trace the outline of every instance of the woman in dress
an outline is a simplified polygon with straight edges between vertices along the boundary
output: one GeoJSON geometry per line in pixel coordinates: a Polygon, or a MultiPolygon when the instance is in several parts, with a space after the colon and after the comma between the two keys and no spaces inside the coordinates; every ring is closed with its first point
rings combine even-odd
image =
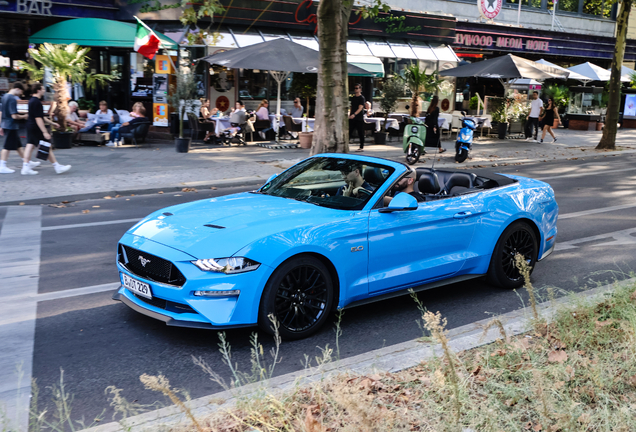
{"type": "Polygon", "coordinates": [[[556,142],[557,139],[552,131],[553,127],[557,127],[560,121],[560,119],[557,108],[552,97],[549,97],[547,105],[543,109],[543,115],[539,117],[544,123],[542,135],[540,142],[543,143],[547,132],[551,135],[553,139],[552,143],[556,142]]]}
{"type": "Polygon", "coordinates": [[[214,134],[216,125],[216,121],[212,119],[217,116],[218,110],[216,107],[210,110],[210,100],[201,98],[200,119],[200,125],[201,130],[205,131],[206,135],[203,141],[207,143],[211,142],[212,138],[217,138],[214,134]]]}
{"type": "Polygon", "coordinates": [[[438,97],[434,96],[428,108],[425,120],[425,124],[427,127],[425,143],[425,147],[437,147],[440,154],[446,151],[441,145],[439,125],[438,124],[440,111],[438,105],[438,97]]]}

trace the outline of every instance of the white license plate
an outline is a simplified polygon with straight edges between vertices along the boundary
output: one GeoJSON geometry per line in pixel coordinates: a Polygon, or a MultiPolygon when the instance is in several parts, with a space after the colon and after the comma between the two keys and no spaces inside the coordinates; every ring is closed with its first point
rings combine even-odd
{"type": "Polygon", "coordinates": [[[122,278],[123,286],[132,292],[152,300],[152,294],[151,289],[149,284],[139,281],[127,275],[122,273],[122,278]]]}

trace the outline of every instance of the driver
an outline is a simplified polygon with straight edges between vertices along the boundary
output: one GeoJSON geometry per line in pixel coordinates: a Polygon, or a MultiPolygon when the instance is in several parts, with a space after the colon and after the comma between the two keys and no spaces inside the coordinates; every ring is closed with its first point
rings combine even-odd
{"type": "Polygon", "coordinates": [[[365,181],[362,175],[362,164],[352,164],[341,170],[344,180],[346,184],[338,189],[336,195],[340,195],[359,198],[364,198],[372,193],[374,189],[369,183],[365,181]]]}
{"type": "Polygon", "coordinates": [[[389,193],[383,197],[384,206],[389,206],[388,205],[396,194],[400,192],[409,194],[416,198],[417,202],[422,202],[426,200],[424,196],[420,193],[414,190],[414,185],[416,178],[416,171],[410,171],[397,182],[389,192],[389,193]]]}

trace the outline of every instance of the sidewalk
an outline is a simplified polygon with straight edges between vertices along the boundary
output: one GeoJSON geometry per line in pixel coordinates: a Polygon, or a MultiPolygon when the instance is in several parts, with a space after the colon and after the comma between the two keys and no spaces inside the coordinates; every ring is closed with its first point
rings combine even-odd
{"type": "MultiPolygon", "coordinates": [[[[53,202],[118,194],[144,193],[177,190],[186,187],[201,187],[261,184],[271,175],[280,172],[309,155],[309,149],[268,150],[252,143],[245,147],[196,146],[187,154],[176,153],[172,141],[155,141],[147,146],[99,147],[84,146],[55,152],[62,164],[70,164],[74,167],[66,174],[56,175],[48,162],[43,163],[38,176],[21,176],[19,170],[21,162],[13,151],[7,165],[17,171],[12,174],[0,174],[0,204],[13,204],[26,201],[53,202]]],[[[560,129],[556,132],[558,142],[541,144],[517,140],[477,139],[473,145],[472,158],[461,165],[454,163],[454,141],[443,141],[446,152],[436,157],[435,167],[487,167],[561,159],[583,158],[598,155],[636,153],[636,130],[619,131],[617,138],[617,152],[601,152],[594,150],[601,136],[601,132],[560,129]]],[[[386,145],[368,144],[363,154],[405,162],[401,141],[395,138],[386,145]]],[[[429,166],[432,162],[433,154],[430,150],[416,166],[429,166]]],[[[351,143],[351,150],[357,148],[357,143],[351,143]]]]}

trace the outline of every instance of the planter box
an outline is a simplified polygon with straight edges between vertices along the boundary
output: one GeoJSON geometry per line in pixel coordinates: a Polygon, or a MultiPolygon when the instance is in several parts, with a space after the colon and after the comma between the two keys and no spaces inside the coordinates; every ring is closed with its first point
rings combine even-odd
{"type": "Polygon", "coordinates": [[[299,144],[301,148],[303,148],[307,149],[311,148],[313,140],[313,132],[299,132],[299,144]]]}

